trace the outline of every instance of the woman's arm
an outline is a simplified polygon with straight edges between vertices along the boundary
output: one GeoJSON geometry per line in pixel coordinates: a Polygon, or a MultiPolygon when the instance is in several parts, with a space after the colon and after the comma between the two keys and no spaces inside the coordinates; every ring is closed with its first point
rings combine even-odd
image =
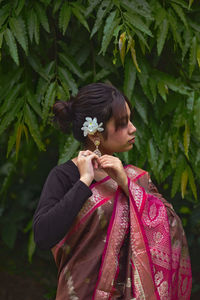
{"type": "Polygon", "coordinates": [[[82,207],[84,203],[92,194],[91,190],[89,188],[85,183],[78,179],[76,183],[72,186],[69,176],[64,178],[60,170],[55,167],[50,173],[45,183],[40,199],[37,209],[34,215],[33,223],[34,235],[35,241],[38,246],[43,249],[50,249],[64,237],[72,224],[76,216],[82,207]]]}

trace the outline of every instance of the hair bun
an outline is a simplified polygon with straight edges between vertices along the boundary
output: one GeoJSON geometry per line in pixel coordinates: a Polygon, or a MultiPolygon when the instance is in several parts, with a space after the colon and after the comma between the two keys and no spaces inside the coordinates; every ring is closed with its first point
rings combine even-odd
{"type": "Polygon", "coordinates": [[[70,101],[64,102],[66,101],[56,101],[54,105],[53,106],[53,110],[54,116],[53,121],[57,123],[62,131],[66,133],[68,133],[70,129],[70,123],[73,121],[74,117],[73,103],[70,98],[70,101]]]}

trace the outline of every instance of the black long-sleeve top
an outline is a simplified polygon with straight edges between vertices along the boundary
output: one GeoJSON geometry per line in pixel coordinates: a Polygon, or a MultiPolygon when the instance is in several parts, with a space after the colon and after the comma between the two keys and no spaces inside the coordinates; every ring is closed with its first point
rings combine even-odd
{"type": "Polygon", "coordinates": [[[33,222],[34,238],[37,245],[43,249],[50,249],[62,239],[66,234],[84,203],[92,194],[90,188],[80,180],[80,174],[76,165],[70,160],[65,163],[55,167],[51,170],[47,178],[42,191],[38,206],[34,215],[33,222]]]}

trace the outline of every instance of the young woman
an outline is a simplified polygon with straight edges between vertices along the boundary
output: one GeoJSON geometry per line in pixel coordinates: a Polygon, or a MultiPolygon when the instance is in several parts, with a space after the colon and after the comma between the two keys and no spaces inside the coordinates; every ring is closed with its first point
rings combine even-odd
{"type": "Polygon", "coordinates": [[[127,300],[136,299],[160,299],[164,300],[175,299],[189,299],[191,288],[191,270],[186,238],[180,220],[169,203],[160,195],[151,181],[147,172],[132,165],[123,165],[119,158],[113,156],[114,153],[132,150],[134,142],[136,129],[131,121],[131,107],[128,99],[113,86],[101,83],[94,83],[81,88],[77,96],[68,102],[57,101],[53,109],[57,123],[66,134],[71,128],[75,139],[83,143],[83,150],[79,152],[78,156],[52,169],[45,183],[34,218],[34,228],[35,240],[39,247],[52,250],[58,269],[58,284],[56,300],[123,299],[127,300]]]}

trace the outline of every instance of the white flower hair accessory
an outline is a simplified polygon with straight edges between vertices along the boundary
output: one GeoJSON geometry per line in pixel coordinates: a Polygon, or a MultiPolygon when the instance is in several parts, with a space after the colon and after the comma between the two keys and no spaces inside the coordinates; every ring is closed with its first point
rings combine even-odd
{"type": "Polygon", "coordinates": [[[97,120],[96,116],[93,120],[91,117],[85,117],[86,121],[83,123],[83,127],[80,129],[83,130],[84,137],[85,136],[89,135],[87,134],[92,134],[92,135],[98,131],[101,132],[105,129],[101,127],[103,125],[102,121],[99,125],[97,122],[97,120]]]}

